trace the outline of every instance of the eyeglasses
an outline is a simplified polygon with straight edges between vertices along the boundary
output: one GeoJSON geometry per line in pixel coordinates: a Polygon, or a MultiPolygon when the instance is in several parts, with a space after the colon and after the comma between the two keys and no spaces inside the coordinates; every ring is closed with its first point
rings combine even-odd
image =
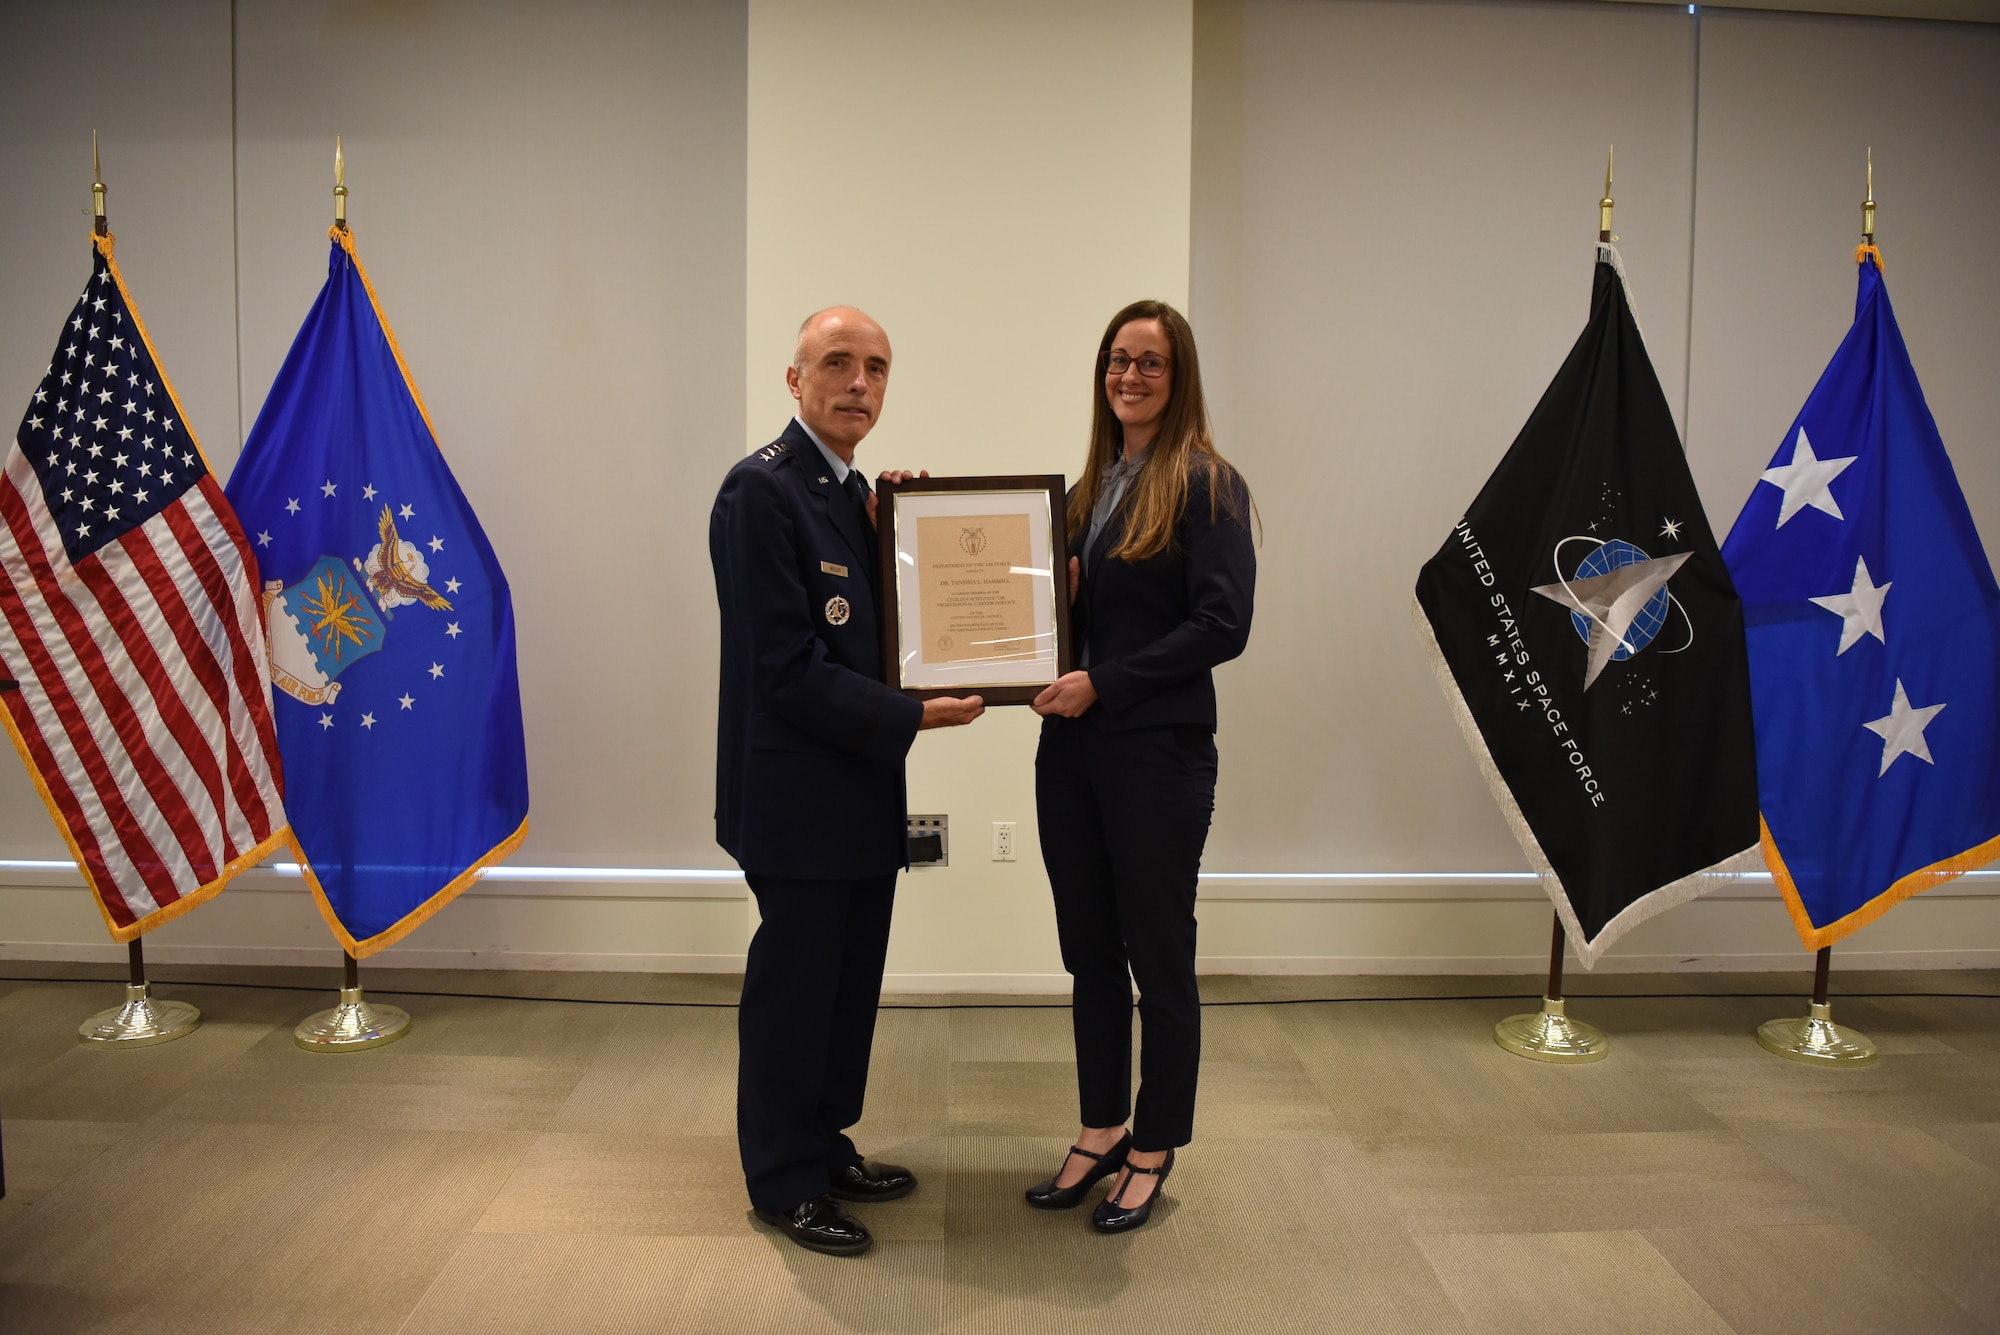
{"type": "Polygon", "coordinates": [[[1169,365],[1169,360],[1161,356],[1150,354],[1135,359],[1120,350],[1100,354],[1107,374],[1121,376],[1135,365],[1140,375],[1152,379],[1158,379],[1165,375],[1169,365]]]}

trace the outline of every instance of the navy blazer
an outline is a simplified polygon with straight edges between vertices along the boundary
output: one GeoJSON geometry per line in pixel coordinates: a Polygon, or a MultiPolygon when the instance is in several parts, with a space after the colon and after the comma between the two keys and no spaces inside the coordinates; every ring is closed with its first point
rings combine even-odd
{"type": "MultiPolygon", "coordinates": [[[[1211,669],[1245,651],[1252,618],[1256,564],[1247,487],[1231,467],[1217,468],[1198,459],[1191,469],[1186,505],[1167,549],[1136,563],[1106,557],[1123,534],[1127,506],[1122,505],[1105,525],[1085,567],[1073,606],[1073,634],[1089,648],[1088,674],[1097,696],[1098,727],[1116,731],[1171,724],[1197,724],[1215,730],[1218,712],[1211,669]],[[1232,494],[1211,515],[1211,486],[1218,475],[1232,494]]],[[[1081,555],[1089,529],[1083,525],[1071,538],[1070,555],[1081,555]]]]}
{"type": "Polygon", "coordinates": [[[811,439],[795,419],[779,439],[736,464],[724,479],[711,513],[709,539],[721,621],[716,820],[718,841],[746,872],[794,878],[851,879],[884,874],[907,865],[904,759],[922,720],[923,705],[882,683],[875,536],[811,439]]]}

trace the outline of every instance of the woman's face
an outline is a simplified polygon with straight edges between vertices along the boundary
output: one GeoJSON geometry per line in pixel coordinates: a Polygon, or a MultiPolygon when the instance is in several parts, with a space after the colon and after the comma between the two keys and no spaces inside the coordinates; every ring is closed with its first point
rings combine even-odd
{"type": "Polygon", "coordinates": [[[1105,393],[1112,412],[1130,433],[1133,428],[1154,431],[1170,400],[1173,372],[1169,339],[1160,320],[1139,318],[1122,325],[1112,338],[1105,374],[1105,393]],[[1158,371],[1157,377],[1146,375],[1146,371],[1158,371]],[[1122,370],[1113,368],[1123,361],[1122,370]]]}

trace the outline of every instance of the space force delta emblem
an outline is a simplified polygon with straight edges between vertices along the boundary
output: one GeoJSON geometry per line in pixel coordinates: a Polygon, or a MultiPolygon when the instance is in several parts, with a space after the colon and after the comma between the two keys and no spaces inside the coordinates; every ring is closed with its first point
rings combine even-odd
{"type": "Polygon", "coordinates": [[[1616,251],[1601,245],[1589,325],[1512,446],[1417,581],[1415,613],[1438,679],[1489,787],[1586,966],[1638,921],[1756,867],[1759,824],[1743,612],[1702,510],[1668,406],[1634,320],[1616,251]]]}

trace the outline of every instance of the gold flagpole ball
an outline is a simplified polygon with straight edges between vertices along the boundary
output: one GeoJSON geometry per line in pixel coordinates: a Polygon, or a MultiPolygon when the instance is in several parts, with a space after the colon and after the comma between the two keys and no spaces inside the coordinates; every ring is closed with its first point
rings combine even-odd
{"type": "Polygon", "coordinates": [[[150,998],[150,983],[126,984],[126,999],[122,1005],[95,1014],[81,1024],[78,1033],[79,1041],[94,1046],[132,1048],[162,1043],[184,1037],[200,1025],[200,1010],[185,1002],[150,998]]]}
{"type": "Polygon", "coordinates": [[[1856,1066],[1872,1064],[1878,1055],[1876,1046],[1866,1036],[1835,1024],[1831,1019],[1830,1003],[1811,1003],[1808,1017],[1771,1020],[1761,1025],[1757,1032],[1758,1043],[1766,1050],[1783,1058],[1809,1064],[1828,1066],[1856,1066]]]}
{"type": "Polygon", "coordinates": [[[1541,1012],[1509,1016],[1494,1025],[1494,1039],[1503,1049],[1520,1056],[1544,1062],[1577,1064],[1598,1061],[1608,1055],[1609,1043],[1602,1031],[1591,1025],[1571,1019],[1566,1014],[1566,999],[1545,997],[1541,1012]]]}
{"type": "Polygon", "coordinates": [[[409,1032],[411,1020],[407,1012],[398,1007],[366,1001],[361,986],[340,988],[340,1005],[317,1013],[299,1024],[294,1033],[294,1043],[301,1049],[316,1052],[347,1052],[382,1046],[402,1038],[409,1032]]]}

